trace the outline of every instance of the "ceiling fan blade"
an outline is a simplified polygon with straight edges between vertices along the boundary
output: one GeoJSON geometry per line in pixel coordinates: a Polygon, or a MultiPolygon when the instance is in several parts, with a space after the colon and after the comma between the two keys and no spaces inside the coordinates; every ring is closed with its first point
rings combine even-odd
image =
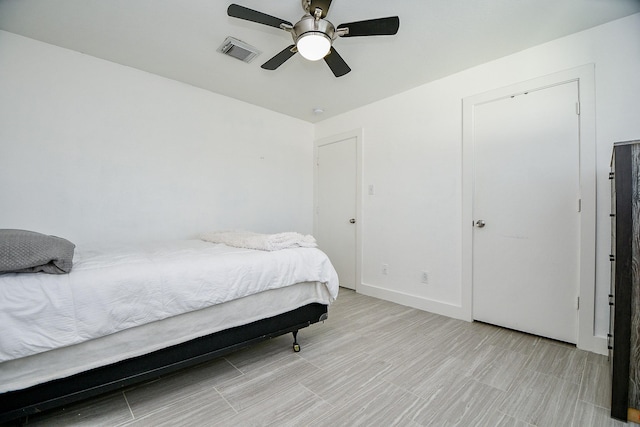
{"type": "Polygon", "coordinates": [[[295,45],[291,45],[284,49],[262,65],[261,68],[269,70],[274,70],[276,69],[294,55],[296,51],[292,49],[296,46],[295,45]]]}
{"type": "Polygon", "coordinates": [[[227,12],[229,16],[262,24],[274,27],[279,28],[281,24],[285,24],[289,26],[293,26],[290,22],[264,13],[235,4],[231,4],[228,8],[227,12]]]}
{"type": "Polygon", "coordinates": [[[329,53],[323,58],[335,76],[336,77],[340,77],[350,72],[351,70],[350,68],[336,50],[332,47],[329,53]]]}
{"type": "Polygon", "coordinates": [[[310,2],[309,11],[312,16],[316,8],[320,8],[322,11],[321,18],[325,18],[326,17],[331,4],[331,0],[309,0],[310,2]]]}
{"type": "Polygon", "coordinates": [[[399,28],[399,17],[395,16],[392,17],[382,18],[360,21],[342,24],[337,27],[337,30],[348,28],[348,33],[343,35],[343,37],[365,36],[386,35],[392,35],[396,34],[399,28]]]}

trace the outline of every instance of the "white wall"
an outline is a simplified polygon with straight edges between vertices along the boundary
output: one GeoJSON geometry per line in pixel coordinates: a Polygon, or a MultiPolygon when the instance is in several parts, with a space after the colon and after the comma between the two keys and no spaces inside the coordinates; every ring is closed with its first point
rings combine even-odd
{"type": "Polygon", "coordinates": [[[612,142],[640,138],[640,121],[637,106],[640,94],[640,13],[632,16],[573,35],[476,67],[316,124],[315,140],[359,128],[363,130],[362,267],[362,291],[451,315],[461,314],[462,294],[461,264],[462,196],[461,192],[462,150],[462,98],[591,63],[595,64],[597,167],[597,242],[595,336],[605,336],[608,328],[609,247],[610,211],[608,171],[612,142]],[[429,270],[430,284],[420,284],[420,270],[429,270]],[[388,276],[381,275],[381,263],[389,264],[388,276]],[[363,190],[374,184],[375,195],[370,196],[363,190]]]}
{"type": "Polygon", "coordinates": [[[194,237],[201,231],[230,228],[242,228],[265,232],[292,230],[308,233],[312,231],[312,184],[313,128],[311,124],[154,75],[5,32],[0,31],[0,228],[22,228],[63,236],[77,243],[96,241],[128,241],[194,237]]]}

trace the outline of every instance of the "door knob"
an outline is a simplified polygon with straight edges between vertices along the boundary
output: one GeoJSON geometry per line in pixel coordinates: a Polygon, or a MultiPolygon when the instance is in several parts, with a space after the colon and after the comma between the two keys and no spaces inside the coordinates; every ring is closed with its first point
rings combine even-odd
{"type": "Polygon", "coordinates": [[[484,220],[478,220],[477,222],[476,220],[475,226],[479,228],[483,228],[486,224],[484,220]]]}
{"type": "Polygon", "coordinates": [[[352,224],[354,224],[356,222],[355,218],[352,218],[348,221],[352,224]]]}

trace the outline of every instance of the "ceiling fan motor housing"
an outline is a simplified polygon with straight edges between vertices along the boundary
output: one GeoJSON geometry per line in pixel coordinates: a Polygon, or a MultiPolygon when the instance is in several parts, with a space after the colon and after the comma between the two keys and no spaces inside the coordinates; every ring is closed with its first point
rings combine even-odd
{"type": "Polygon", "coordinates": [[[291,34],[295,43],[301,37],[309,33],[313,33],[324,34],[329,40],[333,41],[335,38],[335,28],[332,23],[324,19],[316,19],[310,15],[304,15],[293,27],[291,34]]]}
{"type": "Polygon", "coordinates": [[[300,21],[296,23],[290,31],[298,52],[307,59],[313,61],[320,60],[328,54],[331,48],[332,43],[336,36],[335,28],[331,22],[308,15],[304,15],[300,21]]]}

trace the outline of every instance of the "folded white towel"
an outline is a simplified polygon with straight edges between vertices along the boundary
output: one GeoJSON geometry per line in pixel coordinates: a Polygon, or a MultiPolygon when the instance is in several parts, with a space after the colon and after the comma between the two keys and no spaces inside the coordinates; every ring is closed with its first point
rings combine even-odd
{"type": "Polygon", "coordinates": [[[310,235],[305,235],[295,232],[287,232],[272,234],[263,234],[239,230],[241,231],[216,231],[205,233],[200,236],[201,240],[216,243],[221,243],[229,246],[268,251],[272,251],[290,248],[298,248],[302,247],[311,248],[317,247],[316,241],[314,237],[310,235]]]}

